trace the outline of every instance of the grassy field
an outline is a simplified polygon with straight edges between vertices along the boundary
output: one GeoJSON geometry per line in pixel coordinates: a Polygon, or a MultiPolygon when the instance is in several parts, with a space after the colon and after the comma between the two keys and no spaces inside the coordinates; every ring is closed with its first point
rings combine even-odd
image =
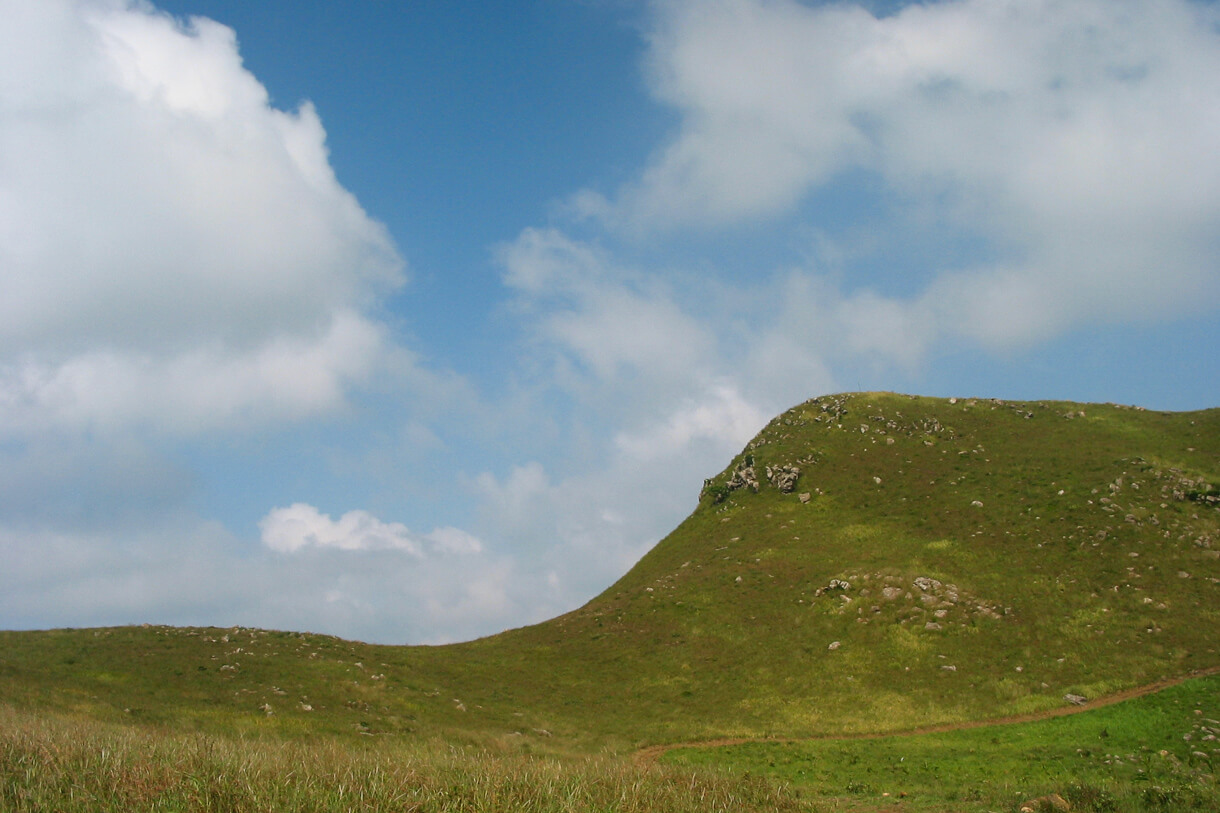
{"type": "Polygon", "coordinates": [[[316,737],[286,739],[272,734],[238,737],[195,734],[139,723],[114,724],[0,707],[0,811],[28,811],[658,811],[946,811],[1076,810],[1081,811],[1220,811],[1216,769],[1220,764],[1220,676],[1189,680],[1155,694],[1103,708],[1038,722],[977,727],[936,733],[793,742],[759,742],[726,747],[676,748],[664,754],[661,767],[605,755],[531,755],[498,743],[400,737],[316,737]]]}
{"type": "Polygon", "coordinates": [[[308,744],[323,736],[342,741],[442,741],[510,756],[628,755],[642,747],[727,737],[805,737],[894,732],[1064,708],[1069,694],[1093,698],[1220,664],[1220,411],[1159,413],[1112,405],[927,398],[867,392],[808,400],[776,418],[721,472],[708,480],[692,514],[621,579],[583,607],[545,623],[466,643],[437,647],[375,646],[306,633],[247,629],[140,627],[0,633],[0,701],[20,713],[46,714],[237,740],[266,738],[308,744]]]}
{"type": "Polygon", "coordinates": [[[1220,739],[1220,676],[1191,680],[1158,693],[1092,711],[1030,723],[981,727],[949,732],[864,739],[758,743],[714,748],[687,748],[668,751],[661,760],[669,765],[727,767],[737,775],[773,777],[826,804],[850,801],[875,805],[902,801],[902,809],[914,811],[970,811],[1011,810],[1032,799],[1060,797],[1076,811],[1220,811],[1220,739]]]}

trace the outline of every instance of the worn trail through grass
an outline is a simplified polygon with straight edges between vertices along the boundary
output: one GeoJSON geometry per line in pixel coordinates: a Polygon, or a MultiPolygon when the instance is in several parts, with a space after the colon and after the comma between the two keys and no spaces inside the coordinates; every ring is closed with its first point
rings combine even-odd
{"type": "Polygon", "coordinates": [[[632,760],[641,767],[656,764],[664,754],[670,751],[688,748],[707,748],[726,747],[756,743],[788,744],[801,742],[867,740],[944,733],[1002,725],[1030,723],[1086,712],[1156,693],[1189,680],[1220,674],[1220,665],[1206,669],[1196,670],[1182,676],[1158,681],[1089,700],[1086,705],[1071,705],[994,719],[949,723],[901,731],[817,735],[808,737],[732,737],[656,745],[637,750],[632,760]]]}

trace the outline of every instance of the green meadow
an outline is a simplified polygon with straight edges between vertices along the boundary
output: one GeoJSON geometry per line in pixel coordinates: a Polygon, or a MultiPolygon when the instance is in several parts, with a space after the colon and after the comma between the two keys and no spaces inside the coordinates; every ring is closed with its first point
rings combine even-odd
{"type": "Polygon", "coordinates": [[[711,748],[679,748],[666,752],[661,761],[666,765],[729,767],[735,776],[766,776],[831,806],[849,801],[860,805],[898,803],[906,810],[1010,810],[1041,798],[1043,807],[1053,810],[1056,796],[1076,811],[1144,810],[1220,810],[1220,788],[1215,777],[1220,764],[1220,676],[1190,680],[1154,694],[1083,713],[1027,723],[984,726],[932,733],[868,738],[753,743],[711,748]]]}
{"type": "Polygon", "coordinates": [[[92,784],[79,790],[95,809],[491,810],[879,809],[1016,810],[1030,799],[1055,793],[1075,809],[1217,809],[1209,788],[1213,741],[1180,739],[1193,731],[1171,711],[1187,708],[1186,722],[1217,718],[1214,677],[1179,685],[1163,694],[1043,722],[908,737],[904,732],[1085,708],[1119,692],[1220,667],[1220,410],[1166,414],[1113,405],[922,398],[882,392],[814,398],[777,417],[692,498],[693,513],[622,578],[584,606],[550,621],[471,642],[437,647],[374,646],[294,630],[145,627],[0,633],[0,702],[4,707],[4,802],[10,810],[71,809],[73,775],[111,775],[117,792],[147,768],[137,805],[92,784]],[[637,759],[643,749],[730,738],[760,741],[734,748],[668,751],[660,767],[637,759]],[[232,803],[192,789],[197,775],[242,778],[232,803]]]}

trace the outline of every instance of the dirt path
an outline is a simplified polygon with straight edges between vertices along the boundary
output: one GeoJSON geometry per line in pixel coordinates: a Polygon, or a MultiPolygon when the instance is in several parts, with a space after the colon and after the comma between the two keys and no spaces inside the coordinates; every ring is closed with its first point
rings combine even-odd
{"type": "Polygon", "coordinates": [[[1070,705],[1037,712],[979,721],[944,724],[915,729],[877,733],[844,734],[789,738],[779,737],[759,738],[753,737],[724,738],[649,746],[634,753],[633,760],[638,765],[645,766],[655,764],[662,755],[670,750],[693,747],[712,747],[729,746],[760,742],[771,743],[789,743],[813,741],[838,741],[879,738],[950,732],[990,726],[1034,722],[1088,711],[1154,693],[1191,679],[1220,674],[1220,666],[1199,670],[1195,670],[1184,675],[1121,691],[1101,698],[1091,699],[1084,706],[1070,705]]]}

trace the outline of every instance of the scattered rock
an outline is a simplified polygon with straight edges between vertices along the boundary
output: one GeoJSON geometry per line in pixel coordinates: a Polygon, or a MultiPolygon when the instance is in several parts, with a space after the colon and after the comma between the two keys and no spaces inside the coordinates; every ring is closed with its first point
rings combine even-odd
{"type": "Polygon", "coordinates": [[[838,649],[841,645],[841,641],[833,641],[828,646],[828,650],[833,651],[838,649]]]}
{"type": "Polygon", "coordinates": [[[803,492],[798,495],[798,498],[802,504],[806,504],[810,502],[812,497],[811,492],[803,492]]]}
{"type": "Polygon", "coordinates": [[[259,710],[269,716],[274,713],[272,708],[269,704],[265,703],[259,706],[259,710]]]}
{"type": "Polygon", "coordinates": [[[1064,695],[1064,700],[1073,705],[1082,706],[1087,704],[1087,698],[1080,695],[1068,693],[1064,695]]]}

